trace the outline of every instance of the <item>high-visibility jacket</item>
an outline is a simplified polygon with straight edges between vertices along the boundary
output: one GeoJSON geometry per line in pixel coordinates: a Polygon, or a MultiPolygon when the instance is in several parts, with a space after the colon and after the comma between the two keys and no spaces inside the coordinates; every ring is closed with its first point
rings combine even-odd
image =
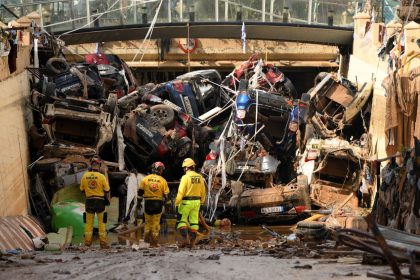
{"type": "Polygon", "coordinates": [[[162,200],[168,193],[169,195],[169,190],[167,182],[163,177],[155,174],[151,174],[147,176],[140,182],[139,189],[144,190],[144,198],[147,199],[155,199],[162,200]]]}
{"type": "Polygon", "coordinates": [[[98,172],[94,171],[90,171],[85,173],[82,177],[80,186],[80,190],[85,192],[86,198],[95,197],[104,197],[106,192],[110,192],[110,187],[104,175],[98,172]]]}
{"type": "Polygon", "coordinates": [[[205,200],[206,194],[204,179],[201,175],[192,170],[188,170],[185,175],[181,179],[181,181],[178,189],[178,193],[176,199],[175,205],[178,206],[180,205],[183,199],[196,199],[200,200],[201,204],[204,204],[205,200]]]}

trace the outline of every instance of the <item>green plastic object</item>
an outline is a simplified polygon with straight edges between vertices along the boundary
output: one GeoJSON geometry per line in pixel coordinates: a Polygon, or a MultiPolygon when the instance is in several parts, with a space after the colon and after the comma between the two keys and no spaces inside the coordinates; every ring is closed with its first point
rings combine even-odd
{"type": "MultiPolygon", "coordinates": [[[[53,230],[57,232],[61,228],[71,226],[73,227],[73,236],[83,236],[84,232],[84,227],[83,214],[85,210],[84,203],[79,202],[75,201],[63,201],[53,204],[51,210],[52,214],[52,226],[53,230]]],[[[97,220],[95,216],[94,227],[97,227],[97,220]]]]}
{"type": "MultiPolygon", "coordinates": [[[[73,237],[83,237],[85,224],[83,220],[83,214],[85,211],[85,198],[82,192],[80,191],[79,186],[74,185],[72,186],[64,187],[56,192],[53,197],[51,209],[52,219],[52,228],[56,233],[61,228],[66,228],[71,225],[73,229],[73,237]]],[[[113,199],[111,201],[111,206],[107,207],[108,218],[107,229],[113,228],[113,224],[117,223],[118,213],[118,202],[113,199]]],[[[98,228],[97,216],[95,214],[94,224],[94,228],[98,228]]]]}

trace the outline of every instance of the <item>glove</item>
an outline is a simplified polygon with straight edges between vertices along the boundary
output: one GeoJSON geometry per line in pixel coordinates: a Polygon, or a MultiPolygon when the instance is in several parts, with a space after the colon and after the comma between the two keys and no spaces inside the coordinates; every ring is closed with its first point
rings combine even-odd
{"type": "Polygon", "coordinates": [[[175,213],[178,214],[178,206],[175,206],[175,213]]]}
{"type": "Polygon", "coordinates": [[[172,206],[172,200],[169,199],[165,201],[165,204],[168,208],[171,204],[172,206]]]}
{"type": "Polygon", "coordinates": [[[204,205],[200,205],[199,213],[200,212],[204,212],[205,208],[205,206],[204,205]]]}
{"type": "Polygon", "coordinates": [[[104,198],[105,204],[106,206],[110,206],[110,202],[107,197],[104,198]]]}

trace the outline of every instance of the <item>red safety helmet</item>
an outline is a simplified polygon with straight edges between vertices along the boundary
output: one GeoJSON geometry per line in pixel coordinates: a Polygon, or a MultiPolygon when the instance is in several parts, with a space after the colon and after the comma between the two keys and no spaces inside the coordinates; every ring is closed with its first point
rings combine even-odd
{"type": "Polygon", "coordinates": [[[155,172],[163,172],[165,169],[165,165],[161,162],[158,161],[158,162],[153,163],[152,167],[152,171],[155,172]]]}
{"type": "Polygon", "coordinates": [[[101,163],[101,159],[97,157],[93,157],[90,162],[91,165],[100,165],[101,163]]]}

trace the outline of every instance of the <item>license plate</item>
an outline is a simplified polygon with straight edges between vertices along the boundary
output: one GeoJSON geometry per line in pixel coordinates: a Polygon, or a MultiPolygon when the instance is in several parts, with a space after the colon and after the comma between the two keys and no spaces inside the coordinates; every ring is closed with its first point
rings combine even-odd
{"type": "Polygon", "coordinates": [[[265,214],[274,213],[280,213],[284,211],[284,207],[282,206],[279,206],[275,207],[269,207],[261,208],[261,213],[265,214]]]}

